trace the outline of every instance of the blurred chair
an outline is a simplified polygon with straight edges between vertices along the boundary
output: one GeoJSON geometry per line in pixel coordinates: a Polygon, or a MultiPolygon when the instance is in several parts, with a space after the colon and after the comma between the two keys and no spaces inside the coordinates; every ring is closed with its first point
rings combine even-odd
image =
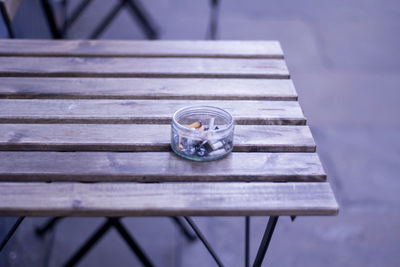
{"type": "Polygon", "coordinates": [[[206,39],[215,40],[217,39],[218,26],[219,8],[220,4],[220,0],[210,0],[210,8],[211,6],[210,15],[210,22],[207,37],[206,35],[206,39]]]}
{"type": "MultiPolygon", "coordinates": [[[[111,23],[119,12],[125,7],[127,8],[131,15],[139,24],[147,39],[158,39],[158,32],[144,9],[141,5],[138,0],[119,0],[115,6],[114,6],[100,23],[89,37],[89,39],[97,39],[111,23]]],[[[69,0],[58,0],[59,3],[60,1],[63,17],[62,27],[57,26],[55,13],[52,5],[51,0],[40,0],[46,16],[47,22],[49,26],[53,39],[61,39],[66,37],[67,31],[88,6],[92,0],[82,0],[79,4],[71,13],[70,17],[67,17],[66,12],[69,0]]]]}
{"type": "MultiPolygon", "coordinates": [[[[159,39],[159,33],[144,9],[138,0],[120,0],[108,13],[95,29],[89,37],[89,39],[97,39],[112,22],[121,10],[126,7],[130,13],[133,19],[137,20],[147,39],[159,39]]],[[[65,38],[68,30],[89,5],[92,0],[82,0],[72,12],[69,18],[66,13],[68,0],[57,0],[61,6],[61,13],[62,19],[61,26],[57,26],[57,16],[52,4],[53,0],[41,0],[42,5],[53,39],[61,39],[65,38]]],[[[211,10],[210,11],[210,21],[206,39],[217,40],[218,22],[220,0],[209,0],[211,10]]]]}
{"type": "Polygon", "coordinates": [[[14,38],[15,37],[14,33],[12,29],[11,23],[17,11],[20,4],[21,0],[0,0],[0,8],[3,19],[7,29],[8,34],[10,38],[14,38]]]}

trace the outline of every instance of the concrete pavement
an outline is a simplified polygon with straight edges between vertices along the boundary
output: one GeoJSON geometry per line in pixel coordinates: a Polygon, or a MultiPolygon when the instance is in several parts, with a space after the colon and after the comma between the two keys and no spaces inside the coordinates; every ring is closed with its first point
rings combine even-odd
{"type": "MultiPolygon", "coordinates": [[[[317,143],[317,149],[339,202],[341,210],[337,217],[300,217],[293,223],[287,218],[280,218],[267,256],[264,262],[264,266],[400,266],[398,251],[400,244],[399,215],[400,131],[400,54],[397,49],[400,45],[400,3],[394,0],[348,1],[264,1],[260,0],[248,1],[222,1],[220,19],[219,39],[278,39],[281,43],[305,114],[317,143]]],[[[99,218],[77,219],[66,219],[59,224],[55,231],[42,240],[33,236],[33,227],[43,222],[44,218],[30,218],[25,221],[5,253],[0,256],[0,266],[58,266],[66,260],[103,219],[99,218]]],[[[168,218],[127,218],[123,221],[158,266],[214,266],[213,261],[199,242],[187,243],[168,218]]],[[[161,39],[204,39],[209,16],[207,1],[149,0],[143,2],[162,31],[161,39]]],[[[218,218],[194,218],[227,266],[243,266],[243,218],[218,218]]],[[[137,266],[138,262],[115,232],[111,231],[78,266],[137,266]]],[[[24,1],[14,23],[17,36],[25,38],[49,38],[41,12],[36,1],[24,1]]],[[[96,1],[71,30],[69,38],[85,38],[99,19],[98,15],[107,10],[111,2],[96,1]]],[[[143,39],[141,31],[126,13],[122,13],[102,38],[119,39],[143,39]]],[[[254,258],[267,218],[252,219],[252,258],[254,258]]],[[[13,218],[0,219],[0,233],[12,225],[13,218]]]]}

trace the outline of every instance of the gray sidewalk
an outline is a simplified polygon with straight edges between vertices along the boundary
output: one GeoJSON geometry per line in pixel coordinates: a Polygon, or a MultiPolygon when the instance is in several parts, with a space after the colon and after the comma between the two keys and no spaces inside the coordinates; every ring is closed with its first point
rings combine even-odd
{"type": "MultiPolygon", "coordinates": [[[[264,266],[400,266],[398,251],[400,247],[399,179],[400,167],[400,52],[400,3],[396,1],[293,1],[285,0],[263,1],[259,0],[247,1],[222,1],[220,19],[219,39],[275,39],[281,42],[305,114],[317,143],[317,149],[341,208],[338,217],[299,217],[293,223],[286,216],[279,219],[264,266]]],[[[104,219],[100,218],[69,218],[61,221],[56,230],[41,240],[34,237],[33,228],[43,222],[45,218],[27,218],[8,246],[5,254],[0,255],[0,266],[60,266],[104,219]]],[[[123,221],[158,266],[214,266],[213,260],[199,242],[188,243],[168,218],[125,218],[123,221]]],[[[143,2],[160,29],[162,39],[204,39],[209,17],[208,1],[148,0],[143,2]]],[[[227,266],[243,266],[244,218],[194,218],[227,266]]],[[[141,266],[115,231],[111,231],[84,259],[79,266],[141,266]]],[[[21,38],[48,38],[49,34],[37,1],[23,1],[14,23],[16,34],[21,38]]],[[[71,30],[69,38],[85,38],[113,1],[96,1],[71,30]]],[[[104,35],[104,39],[143,39],[141,31],[126,13],[122,13],[104,35]]],[[[251,241],[252,259],[254,257],[268,218],[252,218],[251,241]]],[[[15,218],[0,219],[1,237],[15,218]]]]}

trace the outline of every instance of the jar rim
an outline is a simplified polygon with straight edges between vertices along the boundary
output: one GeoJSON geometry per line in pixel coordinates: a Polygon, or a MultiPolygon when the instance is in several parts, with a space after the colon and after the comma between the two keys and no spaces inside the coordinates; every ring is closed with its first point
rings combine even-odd
{"type": "Polygon", "coordinates": [[[172,120],[175,126],[176,126],[182,130],[186,130],[185,131],[189,130],[186,126],[179,123],[177,119],[178,115],[185,111],[198,110],[202,109],[216,112],[222,114],[222,116],[228,118],[228,123],[226,126],[222,127],[217,130],[213,130],[213,132],[217,133],[221,133],[232,128],[234,124],[234,120],[232,115],[227,111],[221,108],[213,106],[201,105],[194,105],[190,106],[186,106],[179,109],[173,114],[172,120]]]}

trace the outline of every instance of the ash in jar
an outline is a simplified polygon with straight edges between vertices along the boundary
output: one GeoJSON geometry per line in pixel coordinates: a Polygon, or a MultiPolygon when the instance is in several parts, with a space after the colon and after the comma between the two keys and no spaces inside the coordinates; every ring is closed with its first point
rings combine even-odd
{"type": "Polygon", "coordinates": [[[185,126],[187,130],[183,131],[176,130],[172,127],[172,147],[175,152],[180,155],[190,159],[201,161],[211,160],[223,157],[233,149],[233,131],[224,131],[220,132],[220,127],[215,124],[215,118],[210,118],[207,122],[197,121],[185,126]]]}

